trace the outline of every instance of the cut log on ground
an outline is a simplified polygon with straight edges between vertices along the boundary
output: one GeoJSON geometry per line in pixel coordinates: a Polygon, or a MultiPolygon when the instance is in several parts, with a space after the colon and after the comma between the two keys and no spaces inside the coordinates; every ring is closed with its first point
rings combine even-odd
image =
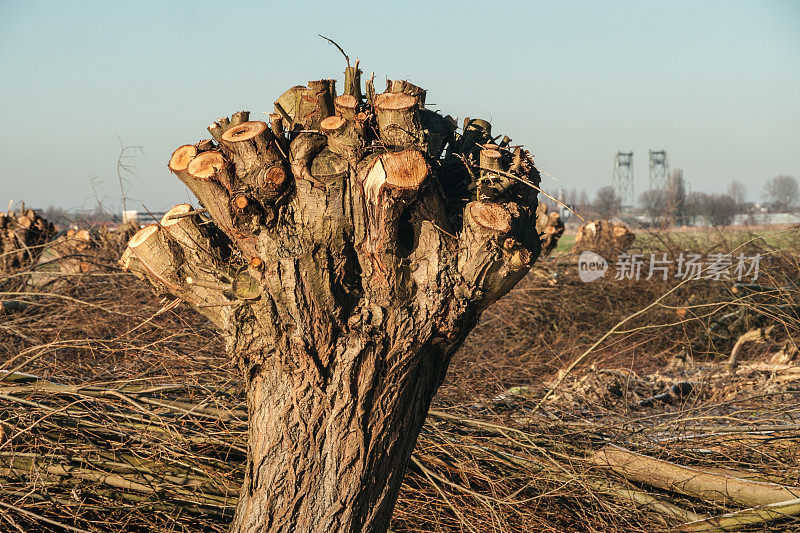
{"type": "Polygon", "coordinates": [[[720,502],[728,504],[753,506],[773,504],[795,499],[800,495],[800,488],[739,478],[701,470],[672,463],[613,446],[608,445],[588,459],[593,464],[609,468],[618,474],[632,481],[648,484],[662,489],[672,491],[707,500],[720,502]]]}
{"type": "Polygon", "coordinates": [[[767,523],[784,519],[788,517],[800,515],[800,498],[790,500],[747,509],[690,522],[682,525],[678,530],[695,532],[704,531],[733,531],[761,525],[765,527],[767,523]]]}
{"type": "MultiPolygon", "coordinates": [[[[539,255],[541,244],[535,225],[539,176],[527,151],[493,147],[512,179],[483,199],[469,185],[476,180],[480,142],[490,142],[491,124],[472,119],[464,136],[454,133],[448,117],[422,115],[425,91],[410,82],[392,82],[388,91],[362,103],[358,71],[349,71],[345,97],[336,98],[333,79],[290,88],[274,104],[281,121],[270,119],[271,128],[240,115],[216,121],[209,129],[218,146],[207,142],[179,147],[168,167],[193,191],[216,225],[189,218],[144,228],[133,237],[123,259],[124,267],[205,314],[220,330],[247,383],[250,426],[247,468],[232,532],[329,532],[386,531],[404,472],[432,398],[443,379],[452,355],[475,325],[482,311],[516,285],[539,255]],[[281,146],[288,146],[288,161],[279,156],[281,146]]],[[[188,205],[176,207],[178,212],[193,210],[188,205]]]]}

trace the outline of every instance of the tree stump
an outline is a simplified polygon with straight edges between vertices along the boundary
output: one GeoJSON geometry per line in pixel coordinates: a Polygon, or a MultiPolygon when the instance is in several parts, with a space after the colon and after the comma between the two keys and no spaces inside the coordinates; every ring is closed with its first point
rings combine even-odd
{"type": "Polygon", "coordinates": [[[579,228],[575,238],[573,250],[576,254],[587,250],[596,252],[610,260],[614,259],[613,256],[624,252],[631,247],[635,239],[635,233],[624,223],[617,220],[595,220],[585,224],[579,228]]]}
{"type": "MultiPolygon", "coordinates": [[[[191,205],[176,206],[159,224],[145,227],[132,238],[122,260],[123,266],[161,291],[180,298],[210,319],[219,329],[246,382],[250,420],[246,476],[232,527],[233,532],[386,532],[407,463],[433,396],[444,377],[451,357],[476,324],[482,311],[512,288],[524,276],[541,251],[536,225],[537,191],[514,178],[489,199],[478,199],[474,184],[481,172],[472,146],[491,130],[488,121],[472,121],[467,139],[456,133],[453,119],[437,115],[421,119],[425,91],[408,82],[390,84],[389,91],[363,102],[357,69],[347,71],[346,95],[336,98],[332,79],[288,89],[276,102],[269,128],[243,120],[221,119],[208,128],[215,140],[177,148],[168,167],[196,196],[214,223],[195,213],[191,205]]],[[[512,152],[496,147],[507,173],[538,185],[540,178],[527,151],[512,152]]]]}
{"type": "Polygon", "coordinates": [[[75,276],[112,268],[115,260],[128,245],[128,240],[140,229],[137,223],[126,223],[114,228],[110,228],[103,226],[91,231],[87,229],[69,230],[58,238],[43,245],[26,281],[26,288],[40,290],[47,286],[51,291],[54,285],[68,281],[75,276]]]}

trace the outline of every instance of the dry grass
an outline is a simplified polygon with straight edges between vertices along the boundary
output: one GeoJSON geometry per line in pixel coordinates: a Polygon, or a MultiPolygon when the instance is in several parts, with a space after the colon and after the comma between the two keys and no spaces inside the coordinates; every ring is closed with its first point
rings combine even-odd
{"type": "MultiPolygon", "coordinates": [[[[798,244],[795,231],[747,243],[744,249],[774,256],[760,281],[782,289],[768,293],[732,292],[730,283],[695,281],[679,287],[656,306],[618,327],[618,323],[676,287],[676,282],[579,282],[571,257],[560,255],[544,264],[498,304],[490,308],[455,359],[419,441],[396,508],[392,529],[398,532],[654,531],[670,529],[697,515],[716,516],[743,506],[711,502],[623,479],[587,462],[587,458],[609,443],[681,464],[798,486],[800,467],[800,371],[797,366],[798,321],[795,315],[798,244]],[[724,365],[739,335],[756,327],[766,331],[766,338],[746,345],[736,372],[724,365]],[[591,351],[592,344],[617,325],[617,331],[591,351]],[[568,376],[562,372],[582,354],[587,354],[568,376]],[[678,394],[662,394],[681,383],[690,384],[678,394]],[[543,400],[560,376],[560,386],[543,400]]],[[[25,275],[11,275],[0,281],[0,298],[30,302],[25,311],[0,314],[0,368],[33,374],[40,379],[0,383],[0,531],[62,531],[65,525],[82,531],[226,531],[242,473],[246,421],[239,374],[224,356],[222,344],[204,320],[185,307],[156,299],[143,284],[117,271],[109,260],[93,274],[67,278],[37,294],[20,295],[25,275]]],[[[712,241],[664,241],[663,248],[732,249],[747,238],[731,243],[721,234],[712,241]]],[[[774,523],[775,531],[800,527],[797,518],[774,523]]]]}

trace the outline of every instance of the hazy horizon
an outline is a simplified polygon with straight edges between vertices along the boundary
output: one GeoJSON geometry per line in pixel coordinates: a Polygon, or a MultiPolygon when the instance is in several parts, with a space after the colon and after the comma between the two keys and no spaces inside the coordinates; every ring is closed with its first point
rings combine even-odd
{"type": "Polygon", "coordinates": [[[223,5],[209,2],[68,3],[0,1],[0,65],[7,76],[0,90],[6,126],[1,131],[0,211],[11,198],[41,208],[51,205],[66,208],[94,205],[96,195],[117,206],[120,194],[115,171],[120,142],[144,147],[136,161],[138,174],[126,187],[130,208],[158,211],[192,198],[165,166],[175,147],[209,137],[205,127],[217,117],[247,108],[257,120],[287,87],[322,78],[341,78],[345,63],[338,51],[317,36],[318,32],[337,40],[354,60],[358,57],[367,76],[374,70],[379,91],[384,78],[406,78],[428,89],[429,106],[463,120],[464,116],[490,118],[495,134],[504,132],[533,151],[538,166],[559,180],[544,179],[545,189],[584,189],[591,199],[600,187],[611,184],[613,157],[618,150],[634,150],[635,197],[648,188],[647,149],[666,149],[672,168],[681,168],[692,191],[723,192],[733,179],[745,183],[748,200],[759,201],[764,181],[783,173],[800,179],[800,2],[626,3],[459,3],[457,9],[434,3],[408,2],[386,15],[368,4],[303,3],[303,9],[250,2],[223,5]]]}

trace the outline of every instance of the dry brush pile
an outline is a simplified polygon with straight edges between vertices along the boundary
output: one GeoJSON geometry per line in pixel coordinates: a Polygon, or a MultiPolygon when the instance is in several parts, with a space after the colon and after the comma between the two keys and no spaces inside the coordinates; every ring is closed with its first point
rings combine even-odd
{"type": "Polygon", "coordinates": [[[55,234],[55,229],[51,223],[43,218],[32,209],[26,209],[24,203],[16,213],[12,210],[6,213],[0,212],[0,272],[6,272],[28,266],[36,260],[42,248],[55,234]]]}
{"type": "Polygon", "coordinates": [[[635,233],[624,223],[617,220],[594,220],[582,225],[578,230],[576,234],[573,248],[573,252],[593,251],[610,258],[626,251],[632,246],[635,240],[635,233]]]}
{"type": "MultiPolygon", "coordinates": [[[[555,286],[530,278],[488,313],[458,356],[418,441],[391,526],[394,531],[648,531],[678,528],[697,530],[787,530],[798,526],[796,503],[800,468],[798,412],[797,319],[789,312],[797,302],[795,254],[770,252],[775,259],[763,278],[771,293],[700,283],[678,288],[669,299],[621,327],[568,375],[563,370],[620,320],[647,306],[675,285],[583,285],[563,270],[555,286]],[[745,344],[735,370],[726,366],[729,352],[752,327],[765,334],[745,344]]],[[[117,272],[73,275],[53,293],[29,293],[25,309],[6,311],[0,324],[3,381],[0,385],[0,507],[4,530],[32,531],[174,531],[226,531],[243,473],[246,421],[241,382],[208,323],[172,299],[159,301],[127,275],[117,272]]],[[[20,292],[25,278],[11,275],[2,281],[3,297],[20,292]]]]}

